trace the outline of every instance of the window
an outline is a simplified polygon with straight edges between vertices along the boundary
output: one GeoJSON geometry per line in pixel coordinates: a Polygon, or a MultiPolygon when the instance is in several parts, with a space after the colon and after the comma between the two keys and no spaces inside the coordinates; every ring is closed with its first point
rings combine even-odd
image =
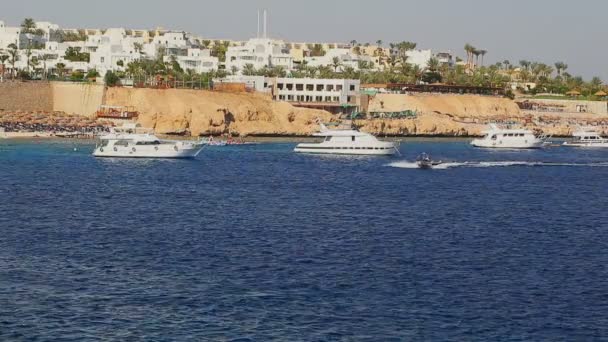
{"type": "Polygon", "coordinates": [[[299,91],[303,91],[304,89],[304,85],[302,84],[296,84],[296,90],[299,91]]]}
{"type": "Polygon", "coordinates": [[[334,91],[334,85],[327,85],[327,91],[334,91]]]}
{"type": "Polygon", "coordinates": [[[323,91],[324,86],[322,84],[318,84],[316,87],[316,91],[323,91]]]}
{"type": "Polygon", "coordinates": [[[336,88],[337,91],[342,91],[343,90],[343,86],[341,85],[337,85],[336,88]]]}
{"type": "Polygon", "coordinates": [[[355,85],[353,84],[354,85],[350,85],[350,91],[355,91],[355,85]]]}
{"type": "Polygon", "coordinates": [[[309,91],[314,91],[314,85],[312,84],[307,84],[306,86],[306,90],[309,91]]]}
{"type": "Polygon", "coordinates": [[[356,138],[357,137],[353,136],[351,137],[353,142],[354,142],[356,138]]]}
{"type": "Polygon", "coordinates": [[[293,90],[293,84],[286,84],[286,89],[290,91],[293,90]]]}
{"type": "Polygon", "coordinates": [[[277,87],[279,90],[283,90],[284,86],[284,85],[283,83],[279,83],[278,82],[277,87]]]}

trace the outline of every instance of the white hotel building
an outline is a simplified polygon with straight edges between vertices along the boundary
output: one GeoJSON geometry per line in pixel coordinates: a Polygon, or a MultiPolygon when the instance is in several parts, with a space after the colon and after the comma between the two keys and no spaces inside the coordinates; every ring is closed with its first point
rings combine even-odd
{"type": "Polygon", "coordinates": [[[242,83],[252,90],[269,93],[275,101],[283,101],[293,104],[294,106],[316,108],[324,109],[334,113],[350,113],[360,106],[360,80],[333,79],[291,78],[272,78],[260,76],[250,76],[232,75],[222,79],[213,79],[214,83],[242,83]]]}
{"type": "Polygon", "coordinates": [[[226,70],[230,71],[235,67],[240,75],[246,65],[250,64],[256,69],[261,69],[265,67],[281,66],[287,70],[293,70],[293,58],[282,41],[277,41],[266,38],[255,38],[249,40],[241,46],[228,47],[226,54],[226,70]]]}
{"type": "MultiPolygon", "coordinates": [[[[27,68],[27,60],[26,51],[27,43],[34,41],[43,45],[44,49],[31,49],[32,57],[36,57],[43,62],[38,66],[52,72],[60,62],[65,65],[66,70],[86,72],[94,68],[103,76],[109,71],[125,71],[128,63],[143,58],[156,58],[160,47],[164,48],[165,52],[164,60],[168,62],[174,57],[183,70],[191,69],[199,73],[220,69],[219,58],[210,56],[210,50],[200,48],[191,41],[186,33],[176,31],[160,32],[152,39],[134,35],[132,30],[128,30],[121,28],[108,29],[104,31],[96,30],[86,30],[90,33],[85,41],[58,42],[51,40],[53,30],[60,30],[58,26],[47,22],[36,22],[36,27],[45,32],[40,36],[29,34],[23,34],[20,27],[7,27],[4,22],[0,21],[0,52],[8,50],[8,45],[15,43],[19,48],[19,59],[15,64],[15,68],[22,70],[27,68]],[[90,54],[89,62],[71,62],[64,58],[66,51],[71,47],[90,54]],[[140,52],[136,47],[136,44],[143,46],[140,52]]],[[[72,32],[79,32],[76,30],[64,30],[72,32]]]]}

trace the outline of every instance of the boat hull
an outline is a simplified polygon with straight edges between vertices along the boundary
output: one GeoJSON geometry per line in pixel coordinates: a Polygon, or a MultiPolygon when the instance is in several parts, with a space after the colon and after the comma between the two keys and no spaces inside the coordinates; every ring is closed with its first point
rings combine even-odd
{"type": "Polygon", "coordinates": [[[543,148],[545,142],[541,141],[536,141],[532,143],[511,143],[487,142],[483,140],[474,140],[471,145],[478,148],[499,149],[538,149],[543,148]]]}
{"type": "Polygon", "coordinates": [[[182,148],[173,145],[169,146],[143,146],[139,147],[125,146],[127,147],[117,146],[109,148],[105,147],[100,147],[96,148],[93,154],[95,157],[104,158],[141,158],[160,159],[164,158],[171,159],[182,159],[195,158],[201,151],[203,147],[199,146],[193,147],[184,147],[182,148]]]}
{"type": "Polygon", "coordinates": [[[395,146],[391,145],[382,147],[374,147],[332,146],[321,146],[318,144],[299,144],[293,151],[297,153],[308,154],[343,155],[356,155],[379,156],[390,156],[396,154],[397,151],[395,146]]]}
{"type": "Polygon", "coordinates": [[[578,143],[572,143],[566,142],[561,146],[567,147],[586,148],[608,148],[608,143],[594,143],[588,144],[582,143],[584,144],[578,143]]]}

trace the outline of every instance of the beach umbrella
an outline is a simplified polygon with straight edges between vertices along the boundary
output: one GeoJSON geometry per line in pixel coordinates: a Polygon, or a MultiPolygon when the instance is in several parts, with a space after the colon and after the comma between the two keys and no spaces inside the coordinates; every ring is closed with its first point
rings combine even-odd
{"type": "Polygon", "coordinates": [[[600,97],[603,97],[608,96],[608,93],[607,93],[602,90],[601,90],[597,92],[593,95],[600,97]]]}
{"type": "Polygon", "coordinates": [[[567,91],[566,95],[577,96],[581,95],[581,93],[579,91],[573,90],[568,92],[567,91]]]}

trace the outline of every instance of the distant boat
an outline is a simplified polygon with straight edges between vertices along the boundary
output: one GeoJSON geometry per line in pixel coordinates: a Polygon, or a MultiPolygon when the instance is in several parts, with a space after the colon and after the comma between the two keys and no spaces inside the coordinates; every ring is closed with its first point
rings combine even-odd
{"type": "Polygon", "coordinates": [[[431,157],[426,153],[422,153],[417,157],[416,162],[418,167],[422,169],[431,169],[435,166],[441,165],[443,163],[440,161],[433,161],[431,157]]]}
{"type": "Polygon", "coordinates": [[[195,158],[205,146],[200,142],[165,140],[160,139],[154,135],[152,131],[143,129],[138,125],[130,123],[125,124],[121,127],[112,129],[110,133],[100,137],[101,143],[96,146],[93,155],[97,157],[128,158],[195,158]]]}
{"type": "Polygon", "coordinates": [[[572,147],[584,147],[603,148],[608,147],[608,139],[604,138],[596,131],[590,130],[579,129],[573,133],[573,139],[564,143],[563,146],[572,147]]]}
{"type": "Polygon", "coordinates": [[[532,131],[523,129],[503,129],[494,124],[490,124],[490,129],[484,132],[484,137],[480,139],[476,139],[471,142],[471,145],[482,148],[495,148],[518,149],[534,149],[543,147],[547,138],[542,136],[540,137],[535,135],[532,131]]]}
{"type": "Polygon", "coordinates": [[[320,143],[299,143],[293,151],[297,153],[320,154],[349,155],[393,155],[397,153],[397,147],[395,143],[381,141],[371,134],[354,130],[329,130],[324,124],[320,124],[321,129],[319,133],[313,135],[317,137],[325,137],[324,141],[320,143]]]}

